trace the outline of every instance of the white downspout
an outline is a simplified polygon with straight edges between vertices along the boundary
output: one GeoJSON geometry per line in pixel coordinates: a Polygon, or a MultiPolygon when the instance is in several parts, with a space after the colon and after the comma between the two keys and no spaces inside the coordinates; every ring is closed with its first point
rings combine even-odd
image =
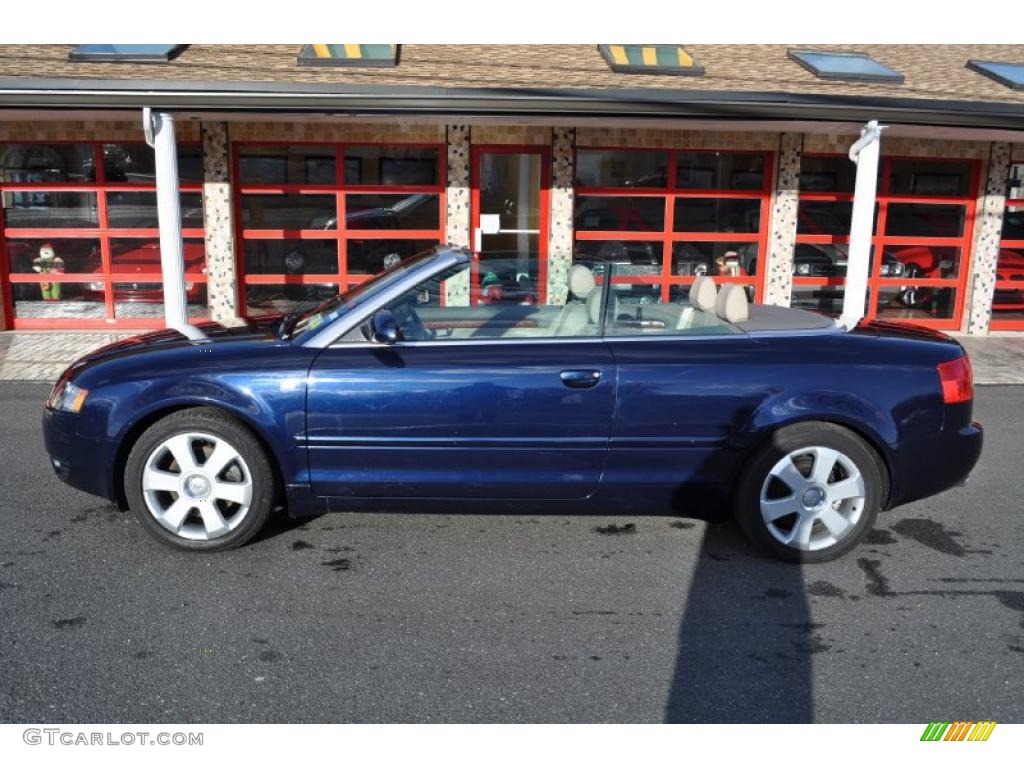
{"type": "Polygon", "coordinates": [[[876,199],[881,132],[886,127],[873,120],[862,129],[860,138],[849,149],[849,159],[857,165],[843,306],[839,324],[850,330],[864,317],[865,296],[867,291],[873,230],[874,211],[876,199]]]}
{"type": "Polygon", "coordinates": [[[173,115],[165,112],[153,113],[149,107],[143,109],[143,128],[147,144],[155,149],[156,186],[165,318],[165,323],[167,327],[178,331],[190,339],[199,340],[208,338],[201,331],[188,323],[180,210],[179,183],[175,128],[173,115]]]}

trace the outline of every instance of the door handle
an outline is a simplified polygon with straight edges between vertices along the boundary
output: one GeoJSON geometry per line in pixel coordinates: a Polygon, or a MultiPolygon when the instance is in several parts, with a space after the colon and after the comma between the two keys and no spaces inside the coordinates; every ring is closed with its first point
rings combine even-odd
{"type": "Polygon", "coordinates": [[[600,381],[601,375],[601,371],[595,370],[567,370],[561,372],[560,377],[564,385],[571,388],[589,388],[595,386],[600,381]]]}

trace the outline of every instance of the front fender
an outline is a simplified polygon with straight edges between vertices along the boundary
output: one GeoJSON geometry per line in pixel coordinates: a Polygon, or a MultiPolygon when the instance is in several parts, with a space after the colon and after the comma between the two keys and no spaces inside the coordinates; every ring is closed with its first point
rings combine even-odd
{"type": "Polygon", "coordinates": [[[184,380],[165,379],[149,380],[140,387],[138,382],[116,386],[121,390],[120,397],[113,398],[106,420],[106,438],[120,448],[139,431],[140,426],[150,423],[161,414],[186,407],[212,406],[224,410],[252,429],[269,448],[286,484],[308,484],[308,466],[302,451],[297,449],[296,438],[305,432],[305,375],[289,374],[274,375],[264,371],[258,375],[229,374],[192,376],[184,380]]]}

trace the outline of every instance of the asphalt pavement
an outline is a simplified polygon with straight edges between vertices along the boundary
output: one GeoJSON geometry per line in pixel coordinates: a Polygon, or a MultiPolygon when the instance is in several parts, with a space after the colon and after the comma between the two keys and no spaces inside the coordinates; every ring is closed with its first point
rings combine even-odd
{"type": "Polygon", "coordinates": [[[765,560],[747,546],[732,525],[659,517],[497,516],[459,504],[450,515],[344,513],[298,523],[279,517],[255,543],[226,554],[200,555],[172,551],[151,540],[127,512],[63,485],[51,472],[41,442],[40,415],[48,386],[16,382],[0,386],[0,721],[12,722],[917,722],[936,720],[1024,721],[1024,441],[1024,387],[980,387],[975,412],[987,427],[985,452],[969,486],[884,514],[868,542],[837,563],[802,568],[765,560]]]}

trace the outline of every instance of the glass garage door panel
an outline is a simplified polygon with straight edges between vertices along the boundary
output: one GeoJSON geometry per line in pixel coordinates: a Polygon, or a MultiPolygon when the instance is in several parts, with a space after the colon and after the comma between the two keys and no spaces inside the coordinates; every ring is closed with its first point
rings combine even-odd
{"type": "Polygon", "coordinates": [[[16,320],[104,320],[106,316],[105,297],[105,284],[101,282],[93,283],[46,282],[42,281],[37,283],[12,283],[10,287],[13,304],[13,314],[16,320]]]}
{"type": "Polygon", "coordinates": [[[251,284],[245,287],[247,313],[251,315],[272,314],[291,311],[305,311],[338,294],[338,283],[282,283],[264,284],[251,284]]]}
{"type": "Polygon", "coordinates": [[[576,199],[575,221],[576,229],[580,231],[639,232],[662,232],[665,224],[665,203],[663,197],[640,197],[598,196],[578,195],[576,199]]]}
{"type": "Polygon", "coordinates": [[[8,144],[0,146],[0,182],[15,183],[74,183],[95,181],[94,147],[89,144],[62,144],[8,144]]]}
{"type": "Polygon", "coordinates": [[[966,207],[962,205],[889,203],[885,234],[897,236],[944,237],[963,237],[966,218],[966,207]]]}
{"type": "Polygon", "coordinates": [[[877,318],[888,320],[902,320],[906,321],[936,319],[949,319],[954,317],[956,306],[956,289],[943,287],[924,287],[890,286],[886,285],[878,288],[876,307],[877,318]]]}
{"type": "Polygon", "coordinates": [[[244,245],[244,261],[246,274],[258,275],[269,274],[296,275],[317,274],[330,274],[338,272],[338,244],[336,239],[298,239],[291,238],[278,240],[245,240],[244,245]]]}
{"type": "Polygon", "coordinates": [[[668,153],[664,151],[634,151],[626,153],[613,151],[580,149],[577,153],[576,177],[578,186],[593,188],[666,188],[668,183],[668,153]]]}
{"type": "Polygon", "coordinates": [[[10,274],[38,275],[42,280],[42,275],[52,270],[69,274],[89,274],[102,271],[102,260],[99,240],[95,238],[8,238],[6,242],[6,250],[10,274]],[[48,254],[41,255],[41,250],[48,246],[53,249],[54,261],[48,263],[48,254]]]}
{"type": "Polygon", "coordinates": [[[5,227],[12,229],[41,229],[94,228],[99,226],[99,216],[96,192],[61,192],[26,190],[17,191],[6,191],[2,194],[5,227]]]}

